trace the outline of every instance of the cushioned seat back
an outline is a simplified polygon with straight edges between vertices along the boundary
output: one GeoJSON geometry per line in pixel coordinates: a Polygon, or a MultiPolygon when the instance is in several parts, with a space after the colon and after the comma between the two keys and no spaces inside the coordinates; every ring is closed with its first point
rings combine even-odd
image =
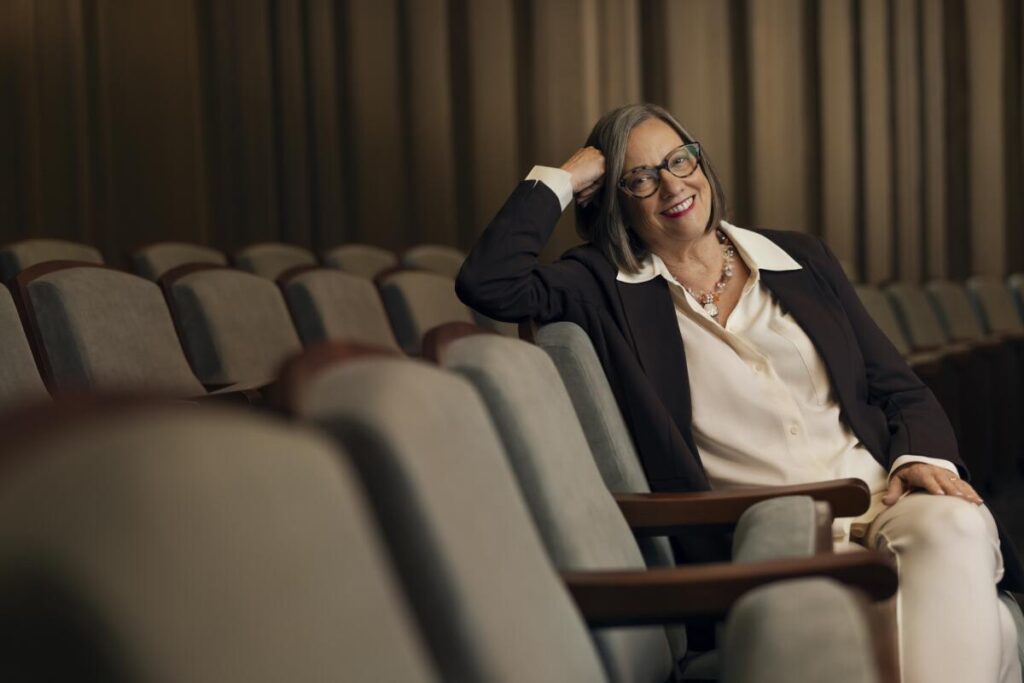
{"type": "Polygon", "coordinates": [[[910,344],[902,328],[890,300],[877,287],[870,285],[858,285],[854,287],[860,300],[877,326],[885,333],[889,340],[902,355],[908,355],[911,351],[910,344]]]}
{"type": "Polygon", "coordinates": [[[205,394],[205,390],[190,369],[177,336],[164,296],[156,284],[135,275],[109,269],[85,266],[61,269],[41,275],[27,282],[26,290],[51,376],[51,388],[62,390],[135,391],[158,392],[181,398],[192,398],[205,394]]]}
{"type": "Polygon", "coordinates": [[[156,281],[168,271],[181,265],[192,264],[226,265],[228,260],[223,252],[206,246],[196,244],[177,242],[162,242],[144,247],[135,251],[132,255],[133,267],[138,274],[151,280],[156,281]]]}
{"type": "Polygon", "coordinates": [[[355,477],[333,443],[318,434],[267,418],[211,407],[183,408],[119,408],[120,416],[77,418],[44,436],[19,442],[15,455],[26,454],[0,481],[0,629],[6,635],[4,670],[11,680],[107,680],[221,682],[228,681],[437,681],[355,477]]]}
{"type": "Polygon", "coordinates": [[[274,282],[249,273],[227,268],[215,268],[188,273],[173,281],[171,288],[177,321],[183,336],[188,355],[200,380],[208,385],[229,384],[256,386],[273,382],[284,360],[301,351],[301,343],[293,325],[281,292],[274,282]]]}
{"type": "Polygon", "coordinates": [[[1024,324],[1011,291],[1008,286],[994,278],[983,277],[979,276],[968,279],[967,288],[977,309],[982,315],[987,331],[999,334],[1024,333],[1024,324]]]}
{"type": "Polygon", "coordinates": [[[1024,273],[1014,273],[1007,277],[1007,285],[1012,293],[1020,315],[1024,320],[1024,273]]]}
{"type": "MultiPolygon", "coordinates": [[[[602,478],[577,417],[574,407],[554,364],[544,351],[528,343],[495,335],[481,334],[458,339],[449,345],[444,355],[444,365],[472,380],[489,409],[537,525],[553,560],[562,570],[626,569],[646,566],[633,535],[602,478]]],[[[602,630],[594,634],[613,680],[663,681],[671,670],[672,660],[663,628],[635,628],[602,630]]]]}
{"type": "Polygon", "coordinates": [[[44,400],[49,396],[39,372],[10,291],[5,287],[0,287],[0,410],[5,410],[21,404],[44,400]]]}
{"type": "Polygon", "coordinates": [[[10,280],[22,271],[33,265],[47,261],[66,260],[97,264],[103,264],[104,260],[99,251],[93,246],[57,239],[28,239],[6,245],[0,249],[0,277],[5,282],[10,280]]]}
{"type": "Polygon", "coordinates": [[[325,265],[360,277],[371,279],[383,271],[398,265],[398,258],[393,252],[376,246],[361,244],[349,244],[336,247],[324,253],[323,258],[325,265]]]}
{"type": "Polygon", "coordinates": [[[378,291],[372,281],[352,274],[326,269],[317,269],[303,272],[290,279],[282,287],[301,339],[307,345],[328,340],[344,340],[397,349],[398,345],[378,291]]]}
{"type": "Polygon", "coordinates": [[[937,314],[923,289],[916,285],[902,282],[890,285],[885,291],[902,323],[911,344],[915,350],[936,348],[948,343],[949,339],[943,329],[937,314]]]}
{"type": "Polygon", "coordinates": [[[273,280],[287,270],[297,266],[316,265],[316,256],[308,249],[294,245],[279,243],[262,243],[249,246],[238,251],[233,258],[235,265],[244,270],[265,278],[273,280]]]}
{"type": "Polygon", "coordinates": [[[446,681],[600,681],[605,679],[586,627],[544,551],[487,412],[473,388],[459,377],[415,360],[374,358],[334,365],[313,378],[297,403],[298,412],[322,425],[347,445],[375,505],[398,568],[446,681]]]}
{"type": "Polygon", "coordinates": [[[985,336],[984,328],[977,312],[965,288],[961,285],[947,281],[931,281],[926,286],[927,292],[939,314],[940,319],[948,336],[954,341],[967,341],[981,338],[985,336]]]}
{"type": "Polygon", "coordinates": [[[455,295],[454,281],[451,277],[423,271],[408,270],[395,272],[384,277],[380,284],[381,295],[399,344],[407,353],[416,354],[420,352],[423,335],[432,328],[447,322],[475,322],[471,312],[455,295]]]}
{"type": "Polygon", "coordinates": [[[402,265],[408,268],[424,270],[444,275],[455,279],[466,257],[465,253],[455,248],[443,245],[429,244],[423,244],[411,248],[402,255],[402,265]]]}

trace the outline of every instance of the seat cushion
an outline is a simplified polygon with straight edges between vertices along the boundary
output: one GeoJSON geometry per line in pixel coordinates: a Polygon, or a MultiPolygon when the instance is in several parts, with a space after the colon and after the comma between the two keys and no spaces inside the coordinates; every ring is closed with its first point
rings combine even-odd
{"type": "Polygon", "coordinates": [[[289,280],[283,290],[303,343],[308,345],[329,340],[343,340],[395,349],[399,348],[378,291],[372,281],[348,273],[326,269],[318,269],[302,273],[289,280]]]}

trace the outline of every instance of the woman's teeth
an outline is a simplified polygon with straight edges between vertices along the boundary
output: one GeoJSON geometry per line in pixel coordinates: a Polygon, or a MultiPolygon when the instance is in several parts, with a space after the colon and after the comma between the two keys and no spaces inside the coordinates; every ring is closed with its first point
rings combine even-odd
{"type": "Polygon", "coordinates": [[[694,199],[693,195],[680,203],[663,212],[665,216],[674,217],[688,210],[692,206],[694,199]]]}

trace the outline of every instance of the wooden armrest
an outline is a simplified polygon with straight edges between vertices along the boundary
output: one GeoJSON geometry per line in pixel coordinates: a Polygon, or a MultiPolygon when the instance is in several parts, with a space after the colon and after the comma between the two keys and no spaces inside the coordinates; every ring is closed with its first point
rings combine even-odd
{"type": "Polygon", "coordinates": [[[873,601],[885,600],[895,594],[899,584],[894,560],[877,550],[852,553],[817,555],[811,557],[748,563],[718,563],[670,568],[618,571],[566,571],[561,575],[590,627],[675,623],[691,619],[722,617],[743,594],[750,590],[775,581],[814,577],[827,577],[862,591],[873,601]]]}
{"type": "Polygon", "coordinates": [[[747,508],[761,501],[784,496],[809,496],[815,500],[829,503],[836,517],[856,516],[866,511],[870,504],[870,490],[864,482],[854,477],[808,484],[773,487],[762,487],[738,490],[689,493],[669,493],[615,494],[615,499],[628,523],[635,531],[649,531],[696,524],[722,524],[735,523],[747,508]]]}

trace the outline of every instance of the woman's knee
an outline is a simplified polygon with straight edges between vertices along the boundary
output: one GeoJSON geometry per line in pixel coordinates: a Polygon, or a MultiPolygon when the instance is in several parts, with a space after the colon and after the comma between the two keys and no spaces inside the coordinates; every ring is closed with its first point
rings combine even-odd
{"type": "Polygon", "coordinates": [[[917,501],[911,532],[921,543],[947,545],[961,549],[977,546],[984,547],[991,545],[993,541],[994,526],[991,522],[987,509],[956,497],[948,496],[936,496],[919,494],[923,500],[917,501]]]}

